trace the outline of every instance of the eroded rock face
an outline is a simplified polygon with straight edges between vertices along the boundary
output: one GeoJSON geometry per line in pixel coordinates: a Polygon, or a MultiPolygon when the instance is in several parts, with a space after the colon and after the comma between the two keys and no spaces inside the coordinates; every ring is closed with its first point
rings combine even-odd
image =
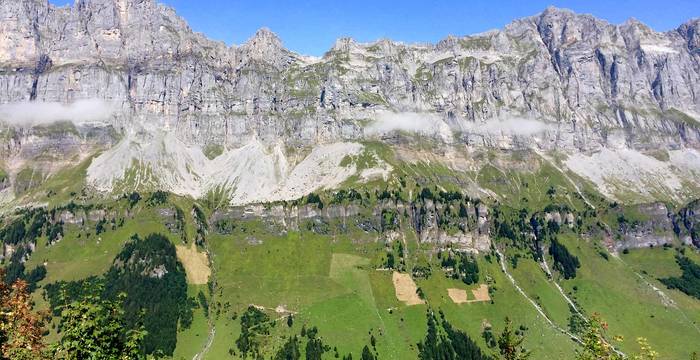
{"type": "Polygon", "coordinates": [[[252,205],[244,207],[232,207],[225,210],[218,210],[209,218],[210,228],[221,234],[230,234],[234,229],[237,222],[257,219],[267,224],[270,230],[279,232],[296,231],[303,227],[316,233],[327,234],[336,231],[345,232],[349,226],[354,226],[368,233],[375,233],[387,242],[396,241],[401,237],[400,227],[411,228],[416,232],[419,241],[443,246],[450,245],[458,249],[488,252],[491,246],[490,224],[487,207],[482,203],[466,203],[464,216],[457,216],[458,209],[445,210],[447,206],[453,206],[429,200],[406,203],[399,201],[385,200],[371,207],[354,204],[332,204],[320,208],[314,204],[300,205],[252,205]],[[393,221],[387,222],[387,218],[393,218],[393,221]]]}
{"type": "Polygon", "coordinates": [[[666,245],[671,244],[675,238],[673,221],[674,215],[664,203],[652,203],[650,204],[644,204],[635,206],[635,212],[638,213],[639,219],[628,220],[621,224],[619,231],[623,238],[615,244],[618,251],[625,248],[641,248],[666,245]]]}
{"type": "Polygon", "coordinates": [[[681,240],[686,243],[693,243],[696,247],[700,247],[700,200],[695,200],[679,211],[679,212],[674,218],[674,228],[681,240]]]}
{"type": "Polygon", "coordinates": [[[435,45],[407,45],[384,40],[367,45],[342,38],[322,59],[310,59],[288,51],[271,31],[262,29],[242,46],[228,47],[193,32],[173,10],[152,0],[80,0],[71,7],[56,8],[44,0],[2,1],[0,11],[0,104],[27,100],[67,102],[95,97],[115,103],[117,111],[110,121],[118,131],[130,131],[135,125],[171,129],[185,142],[200,144],[240,144],[250,134],[270,143],[284,138],[288,143],[309,144],[362,137],[365,131],[357,120],[375,117],[379,110],[435,113],[454,130],[464,132],[459,141],[486,146],[530,146],[535,136],[539,147],[591,150],[612,143],[641,148],[700,146],[700,133],[692,117],[700,112],[700,23],[695,19],[667,33],[659,33],[634,20],[615,26],[594,17],[551,8],[538,15],[513,22],[501,30],[468,37],[449,37],[435,45]],[[505,141],[500,134],[484,133],[472,124],[499,118],[530,118],[548,122],[545,134],[510,134],[505,141]]]}

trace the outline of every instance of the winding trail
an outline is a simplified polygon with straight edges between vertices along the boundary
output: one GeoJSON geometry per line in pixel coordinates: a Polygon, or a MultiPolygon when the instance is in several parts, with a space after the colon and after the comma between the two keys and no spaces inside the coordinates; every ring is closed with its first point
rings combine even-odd
{"type": "Polygon", "coordinates": [[[203,349],[193,357],[193,360],[202,360],[204,356],[209,350],[210,349],[214,339],[216,331],[216,328],[212,325],[211,324],[209,331],[207,341],[203,349]]]}
{"type": "Polygon", "coordinates": [[[569,336],[572,339],[581,345],[582,342],[579,337],[562,328],[552,321],[545,313],[541,306],[529,297],[525,292],[517,283],[513,276],[509,273],[505,264],[505,257],[498,248],[495,248],[498,255],[500,265],[502,270],[511,283],[520,294],[528,300],[535,309],[546,321],[551,327],[565,335],[569,336]]]}
{"type": "Polygon", "coordinates": [[[543,256],[542,265],[550,280],[556,287],[560,294],[576,313],[580,316],[586,321],[588,321],[583,313],[579,309],[577,305],[567,296],[559,284],[554,278],[552,274],[549,266],[546,260],[546,256],[543,256]]]}

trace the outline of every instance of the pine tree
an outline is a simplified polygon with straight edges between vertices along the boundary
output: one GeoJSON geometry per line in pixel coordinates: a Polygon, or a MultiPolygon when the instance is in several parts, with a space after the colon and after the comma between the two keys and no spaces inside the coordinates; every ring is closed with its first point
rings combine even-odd
{"type": "Polygon", "coordinates": [[[375,360],[375,357],[372,353],[367,345],[365,345],[362,351],[362,353],[361,360],[375,360]]]}
{"type": "Polygon", "coordinates": [[[498,340],[498,345],[500,352],[500,354],[504,360],[524,360],[530,357],[531,353],[523,348],[522,344],[524,341],[524,337],[522,336],[515,335],[512,329],[512,321],[506,316],[505,323],[505,327],[498,340]]]}
{"type": "Polygon", "coordinates": [[[275,356],[274,360],[299,360],[301,356],[300,354],[298,337],[294,336],[295,337],[290,337],[283,347],[279,350],[275,356]]]}

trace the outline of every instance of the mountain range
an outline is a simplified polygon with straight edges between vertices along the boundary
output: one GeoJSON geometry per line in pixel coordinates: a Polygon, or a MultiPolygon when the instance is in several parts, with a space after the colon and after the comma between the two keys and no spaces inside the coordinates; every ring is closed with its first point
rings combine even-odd
{"type": "Polygon", "coordinates": [[[459,159],[464,169],[481,166],[474,154],[491,151],[532,151],[595,184],[605,195],[622,200],[628,191],[641,199],[684,201],[697,194],[700,169],[700,19],[691,20],[668,32],[657,32],[634,19],[619,25],[553,7],[535,16],[516,20],[502,29],[469,36],[450,36],[436,44],[406,44],[385,39],[365,44],[343,37],[321,58],[300,55],[284,48],[281,40],[269,30],[261,29],[243,45],[230,47],[194,32],[172,9],[153,0],[77,0],[73,6],[57,7],[44,0],[5,1],[0,4],[0,117],[4,124],[0,140],[6,182],[5,203],[60,170],[90,160],[86,173],[87,185],[104,193],[140,188],[161,188],[197,198],[217,189],[227,191],[233,204],[294,199],[318,188],[333,188],[356,175],[365,180],[388,175],[392,168],[378,158],[371,169],[360,169],[354,164],[340,165],[342,159],[366,153],[365,142],[379,141],[399,148],[409,146],[416,136],[459,159]],[[29,168],[33,174],[29,185],[22,183],[21,172],[29,168]]]}
{"type": "Polygon", "coordinates": [[[532,351],[532,359],[608,358],[695,359],[700,351],[700,129],[700,19],[690,20],[671,31],[659,32],[633,19],[617,26],[594,17],[552,7],[499,29],[469,36],[449,36],[435,44],[409,44],[383,39],[368,44],[342,38],[320,58],[290,52],[270,29],[262,29],[241,46],[229,46],[196,33],[172,9],[153,0],[76,0],[73,6],[56,7],[45,0],[0,0],[0,309],[19,307],[31,320],[8,324],[0,315],[0,359],[31,352],[24,358],[57,359],[77,357],[102,358],[226,359],[239,358],[314,359],[498,359],[532,351]],[[32,308],[53,314],[33,318],[32,308]]]}

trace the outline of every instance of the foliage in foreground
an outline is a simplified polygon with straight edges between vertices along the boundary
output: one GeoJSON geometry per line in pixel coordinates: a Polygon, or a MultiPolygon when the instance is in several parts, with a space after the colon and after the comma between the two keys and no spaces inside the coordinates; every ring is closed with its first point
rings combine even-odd
{"type": "MultiPolygon", "coordinates": [[[[0,360],[42,360],[46,359],[69,360],[87,359],[102,360],[127,360],[143,358],[143,339],[146,333],[142,328],[135,330],[126,330],[124,315],[121,303],[113,301],[104,301],[97,299],[90,299],[80,302],[71,302],[62,308],[60,325],[61,339],[55,344],[48,346],[44,343],[44,330],[46,315],[34,312],[27,283],[21,279],[10,286],[0,280],[0,360]]],[[[4,271],[0,268],[0,275],[4,275],[4,271]]],[[[125,298],[120,295],[120,302],[125,298]]]]}
{"type": "MultiPolygon", "coordinates": [[[[581,339],[582,343],[580,348],[577,352],[576,360],[622,360],[626,359],[641,360],[654,360],[659,358],[659,354],[653,350],[645,338],[638,338],[637,341],[641,349],[640,353],[629,357],[617,350],[610,340],[606,338],[607,324],[599,315],[595,314],[589,319],[586,330],[581,339]]],[[[623,338],[617,337],[613,337],[615,341],[621,342],[623,338]]]]}
{"type": "Polygon", "coordinates": [[[142,327],[135,330],[128,330],[123,308],[121,303],[126,297],[122,294],[117,301],[109,301],[96,298],[91,298],[81,302],[73,302],[64,307],[61,314],[61,322],[62,336],[60,341],[52,348],[57,359],[73,360],[84,359],[111,359],[126,360],[142,358],[143,341],[146,334],[142,327]]]}
{"type": "Polygon", "coordinates": [[[20,279],[11,286],[7,285],[2,279],[4,275],[4,270],[0,268],[0,359],[24,360],[45,358],[46,349],[43,343],[43,324],[45,317],[40,314],[33,313],[27,283],[20,279]]]}
{"type": "Polygon", "coordinates": [[[516,335],[512,328],[512,322],[509,318],[505,318],[505,327],[498,340],[499,351],[502,358],[506,360],[525,360],[529,358],[531,354],[531,352],[527,350],[522,346],[525,339],[523,335],[516,335]]]}

